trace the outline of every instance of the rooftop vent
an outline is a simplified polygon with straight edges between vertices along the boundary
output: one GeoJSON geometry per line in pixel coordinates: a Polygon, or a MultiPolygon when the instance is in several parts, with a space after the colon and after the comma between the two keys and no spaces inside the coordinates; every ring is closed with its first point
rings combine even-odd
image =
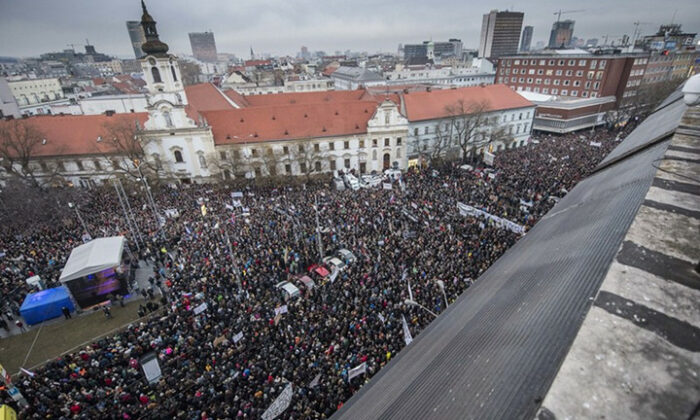
{"type": "Polygon", "coordinates": [[[276,120],[276,118],[273,114],[272,119],[272,120],[276,120]]]}
{"type": "Polygon", "coordinates": [[[240,122],[243,123],[244,121],[243,117],[242,119],[241,117],[240,122]]]}
{"type": "Polygon", "coordinates": [[[100,136],[98,136],[96,140],[97,142],[101,142],[102,141],[102,137],[100,136]]]}
{"type": "Polygon", "coordinates": [[[46,145],[47,141],[45,138],[43,139],[42,140],[42,145],[46,145]]]}
{"type": "Polygon", "coordinates": [[[335,114],[336,116],[340,114],[339,113],[336,109],[335,114]]]}
{"type": "Polygon", "coordinates": [[[256,131],[253,136],[254,137],[258,137],[258,133],[256,131]]]}
{"type": "Polygon", "coordinates": [[[228,133],[226,136],[227,141],[228,140],[232,139],[231,138],[231,137],[228,133]]]}
{"type": "Polygon", "coordinates": [[[288,130],[285,130],[284,134],[286,135],[290,134],[288,132],[288,130]]]}
{"type": "Polygon", "coordinates": [[[308,116],[305,112],[304,117],[304,118],[308,118],[308,116]]]}
{"type": "Polygon", "coordinates": [[[322,129],[322,132],[326,132],[327,131],[325,125],[322,129]]]}

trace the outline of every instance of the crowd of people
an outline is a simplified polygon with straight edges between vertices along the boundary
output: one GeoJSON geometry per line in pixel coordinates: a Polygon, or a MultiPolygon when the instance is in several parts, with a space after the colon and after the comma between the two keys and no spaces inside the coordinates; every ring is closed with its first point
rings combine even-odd
{"type": "MultiPolygon", "coordinates": [[[[179,217],[168,218],[161,228],[138,188],[129,197],[142,240],[132,237],[115,195],[98,190],[87,192],[80,211],[94,236],[126,235],[141,264],[153,264],[155,278],[162,287],[164,311],[146,311],[153,315],[33,370],[34,376],[20,375],[14,380],[29,404],[20,410],[22,418],[184,418],[188,419],[259,418],[290,383],[293,391],[284,418],[328,418],[406,345],[403,318],[413,338],[420,333],[449,302],[453,301],[521,236],[485,218],[460,215],[458,201],[526,227],[526,232],[618,143],[613,133],[542,136],[526,147],[498,152],[494,167],[450,165],[406,172],[390,189],[377,188],[334,192],[324,182],[290,186],[233,188],[228,185],[203,185],[153,189],[158,209],[177,209],[179,217]],[[324,256],[345,247],[358,257],[332,280],[315,275],[316,287],[288,300],[275,285],[307,273],[309,268],[322,262],[317,235],[321,236],[324,256]],[[145,379],[138,360],[151,352],[157,356],[163,377],[150,385],[145,379]],[[366,372],[350,379],[350,370],[365,363],[366,372]],[[233,191],[244,193],[232,200],[233,191]]],[[[8,228],[0,239],[3,303],[14,319],[28,287],[23,280],[36,273],[53,285],[72,248],[83,242],[80,226],[34,226],[20,233],[8,228]]],[[[16,406],[6,394],[3,401],[16,406]]]]}

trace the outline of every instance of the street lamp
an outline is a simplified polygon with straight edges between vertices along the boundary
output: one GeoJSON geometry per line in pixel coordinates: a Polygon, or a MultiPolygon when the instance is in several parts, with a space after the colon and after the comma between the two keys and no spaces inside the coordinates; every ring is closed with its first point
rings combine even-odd
{"type": "Polygon", "coordinates": [[[435,317],[439,316],[438,315],[430,310],[429,309],[413,300],[409,299],[407,299],[403,302],[407,305],[410,306],[416,306],[421,308],[429,313],[435,317]]]}
{"type": "Polygon", "coordinates": [[[71,202],[68,203],[69,208],[74,209],[79,220],[86,234],[92,239],[92,237],[83,219],[79,210],[78,206],[71,202]]]}
{"type": "Polygon", "coordinates": [[[449,306],[446,294],[444,281],[440,280],[437,280],[437,283],[442,292],[445,302],[446,308],[450,307],[449,306]]]}

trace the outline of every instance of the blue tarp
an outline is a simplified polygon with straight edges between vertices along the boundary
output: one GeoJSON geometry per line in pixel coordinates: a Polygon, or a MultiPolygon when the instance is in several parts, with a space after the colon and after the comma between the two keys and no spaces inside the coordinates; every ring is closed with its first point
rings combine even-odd
{"type": "Polygon", "coordinates": [[[62,315],[62,307],[66,307],[73,313],[74,307],[70,299],[69,294],[65,286],[49,289],[33,293],[27,295],[20,309],[20,313],[27,323],[31,325],[37,324],[43,321],[61,316],[62,315]]]}

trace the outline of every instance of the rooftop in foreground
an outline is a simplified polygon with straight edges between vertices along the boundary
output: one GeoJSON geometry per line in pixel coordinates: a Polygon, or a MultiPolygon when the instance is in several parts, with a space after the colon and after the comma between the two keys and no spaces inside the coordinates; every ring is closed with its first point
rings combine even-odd
{"type": "Polygon", "coordinates": [[[677,91],[635,130],[589,177],[583,180],[524,237],[485,272],[482,277],[337,412],[335,419],[381,419],[588,418],[689,418],[697,408],[700,383],[697,376],[700,371],[700,275],[693,269],[700,258],[700,243],[697,239],[700,222],[700,106],[688,108],[677,91]]]}

